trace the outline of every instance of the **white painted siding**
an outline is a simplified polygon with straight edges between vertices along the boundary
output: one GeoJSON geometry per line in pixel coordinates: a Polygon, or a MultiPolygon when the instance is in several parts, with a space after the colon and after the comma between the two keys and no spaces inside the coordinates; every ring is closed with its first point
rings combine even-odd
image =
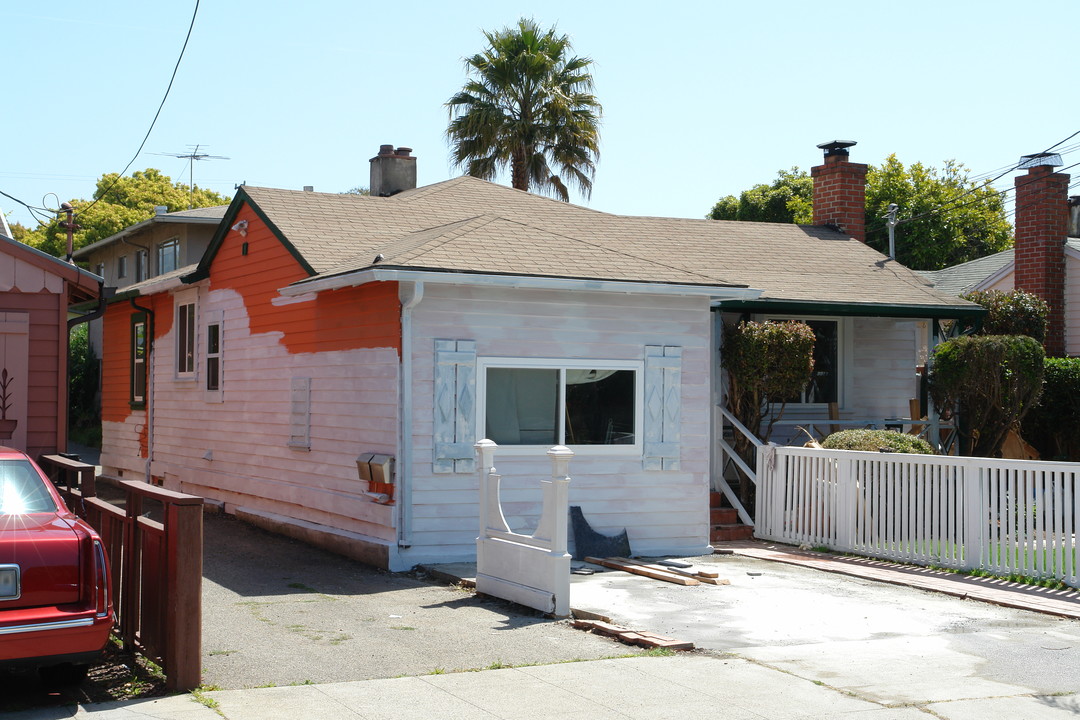
{"type": "MultiPolygon", "coordinates": [[[[369,488],[357,477],[356,456],[373,452],[395,455],[397,440],[398,354],[393,348],[291,354],[279,343],[280,333],[251,334],[243,301],[233,290],[209,290],[203,282],[198,297],[197,367],[194,380],[175,378],[175,328],[153,346],[152,369],[154,387],[152,475],[164,478],[166,486],[240,506],[359,533],[387,546],[395,541],[394,506],[377,504],[362,493],[369,488]],[[223,319],[221,401],[204,390],[206,314],[219,310],[223,319]],[[292,378],[310,377],[310,449],[289,447],[292,378]]],[[[146,412],[135,412],[123,423],[108,423],[102,463],[109,469],[125,469],[125,475],[143,476],[146,461],[139,457],[139,434],[146,421],[146,412]]]]}
{"type": "MultiPolygon", "coordinates": [[[[473,559],[478,531],[478,481],[476,473],[437,474],[433,472],[434,356],[436,339],[475,340],[477,357],[620,360],[644,361],[646,345],[682,347],[681,457],[678,471],[644,471],[642,454],[591,456],[580,453],[570,462],[570,505],[579,505],[594,529],[608,534],[627,529],[633,552],[651,554],[704,551],[708,544],[709,401],[709,347],[710,313],[705,299],[440,286],[428,286],[423,300],[413,311],[413,512],[411,545],[391,561],[400,569],[421,562],[473,559]]],[[[508,522],[517,531],[532,529],[539,518],[541,480],[550,476],[550,463],[541,450],[535,458],[496,453],[496,465],[503,478],[503,503],[508,522]]]]}
{"type": "Polygon", "coordinates": [[[898,320],[883,318],[854,318],[853,325],[852,399],[847,408],[854,417],[869,418],[908,417],[910,400],[918,395],[915,371],[917,356],[912,342],[915,335],[915,322],[910,320],[898,320]]]}

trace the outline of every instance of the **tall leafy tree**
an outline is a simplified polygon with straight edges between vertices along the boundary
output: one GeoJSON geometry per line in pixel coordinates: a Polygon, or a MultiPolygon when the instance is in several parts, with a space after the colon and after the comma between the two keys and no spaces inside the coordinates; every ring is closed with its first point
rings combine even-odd
{"type": "Polygon", "coordinates": [[[972,260],[1007,249],[1012,246],[1012,229],[1007,219],[1001,195],[987,184],[971,181],[965,165],[948,159],[940,169],[916,163],[906,167],[891,153],[880,166],[870,166],[867,176],[866,201],[867,244],[882,252],[888,252],[888,228],[884,218],[891,202],[899,205],[898,224],[895,230],[897,259],[903,264],[916,270],[936,270],[972,260]]]}
{"type": "MultiPolygon", "coordinates": [[[[151,218],[155,213],[155,206],[165,206],[170,213],[192,207],[206,207],[227,204],[230,199],[213,191],[176,182],[156,169],[150,168],[119,179],[115,173],[105,174],[98,180],[92,200],[74,199],[70,201],[75,210],[77,224],[81,227],[74,235],[74,250],[110,236],[129,226],[151,218]]],[[[58,257],[66,255],[67,238],[65,229],[59,225],[66,217],[62,215],[26,234],[20,240],[43,251],[58,257]]]]}
{"type": "Polygon", "coordinates": [[[789,170],[780,170],[772,184],[758,184],[740,194],[738,198],[730,195],[720,199],[708,215],[708,219],[809,224],[813,220],[813,182],[809,174],[796,167],[789,170]]]}
{"type": "Polygon", "coordinates": [[[589,197],[599,154],[599,128],[602,108],[593,92],[592,59],[573,55],[569,36],[557,34],[554,28],[543,30],[531,19],[522,19],[514,26],[484,34],[488,45],[482,52],[464,60],[469,78],[462,89],[446,102],[450,120],[447,132],[453,162],[472,176],[490,180],[509,165],[513,188],[528,191],[532,187],[568,202],[570,185],[589,197]]]}
{"type": "MultiPolygon", "coordinates": [[[[882,252],[888,251],[888,228],[885,218],[890,202],[899,205],[896,245],[898,260],[906,266],[920,270],[934,270],[975,259],[1007,249],[1012,243],[1012,233],[1000,195],[987,185],[971,180],[965,167],[954,161],[946,161],[940,169],[917,163],[906,166],[891,154],[880,166],[869,166],[866,190],[866,212],[867,244],[882,252]]],[[[808,224],[812,221],[813,182],[808,174],[793,167],[790,171],[780,171],[772,184],[758,184],[736,197],[731,195],[721,198],[706,217],[714,219],[808,224]]]]}

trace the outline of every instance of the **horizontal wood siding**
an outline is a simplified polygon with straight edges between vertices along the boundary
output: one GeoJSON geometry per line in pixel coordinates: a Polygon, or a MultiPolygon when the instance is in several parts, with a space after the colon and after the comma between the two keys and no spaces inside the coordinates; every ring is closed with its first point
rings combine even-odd
{"type": "MultiPolygon", "coordinates": [[[[478,525],[478,475],[433,473],[434,359],[435,339],[476,340],[477,357],[515,357],[644,361],[646,344],[682,347],[681,461],[679,470],[646,472],[641,453],[601,457],[579,454],[570,462],[570,504],[581,506],[587,519],[599,532],[612,533],[627,529],[634,553],[655,553],[704,548],[708,543],[709,393],[709,310],[706,300],[590,293],[428,286],[423,301],[413,310],[413,547],[401,552],[400,564],[474,557],[478,525]]],[[[496,454],[496,465],[503,478],[503,508],[511,527],[519,531],[536,526],[541,502],[539,480],[550,479],[551,465],[541,451],[538,458],[496,454]]]]}
{"type": "MultiPolygon", "coordinates": [[[[176,333],[171,330],[155,342],[153,361],[153,419],[151,475],[163,478],[166,486],[255,510],[358,533],[387,546],[395,541],[394,506],[375,503],[358,475],[356,458],[363,453],[397,454],[400,314],[396,283],[382,283],[320,294],[300,301],[280,298],[279,289],[307,275],[295,258],[249,208],[241,208],[239,218],[250,221],[246,238],[230,231],[212,263],[208,280],[176,290],[169,304],[196,301],[195,376],[178,377],[176,369],[176,333]],[[205,390],[206,327],[211,318],[222,322],[220,394],[205,390]],[[309,388],[303,419],[306,443],[294,443],[296,414],[293,391],[298,378],[309,388]]],[[[106,426],[108,452],[102,458],[119,467],[131,464],[145,416],[129,413],[106,426]]],[[[128,354],[106,343],[113,406],[126,405],[128,354]],[[123,387],[124,403],[119,403],[119,388],[123,387]]],[[[106,334],[126,334],[128,321],[106,317],[106,334]]]]}
{"type": "Polygon", "coordinates": [[[32,293],[17,291],[0,293],[0,312],[16,312],[27,313],[29,317],[28,346],[28,377],[13,380],[13,388],[25,388],[27,412],[25,434],[25,450],[33,457],[67,450],[57,444],[63,439],[58,437],[59,423],[66,418],[66,393],[58,381],[62,353],[67,353],[66,324],[62,319],[61,303],[67,298],[48,289],[63,289],[63,281],[22,262],[20,276],[24,285],[33,280],[38,292],[32,293]],[[35,277],[26,278],[27,273],[35,277]]]}
{"type": "Polygon", "coordinates": [[[853,376],[852,397],[847,407],[855,417],[866,418],[907,417],[909,413],[909,399],[917,396],[915,373],[917,348],[914,321],[880,318],[855,318],[853,324],[853,376]]]}

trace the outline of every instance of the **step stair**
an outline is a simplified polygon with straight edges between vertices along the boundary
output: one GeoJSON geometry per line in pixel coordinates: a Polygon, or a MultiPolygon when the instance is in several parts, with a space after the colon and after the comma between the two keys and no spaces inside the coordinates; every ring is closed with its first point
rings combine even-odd
{"type": "Polygon", "coordinates": [[[710,492],[710,542],[717,542],[743,540],[750,539],[753,535],[753,527],[742,524],[739,520],[737,511],[733,508],[727,506],[726,500],[721,492],[710,492]]]}

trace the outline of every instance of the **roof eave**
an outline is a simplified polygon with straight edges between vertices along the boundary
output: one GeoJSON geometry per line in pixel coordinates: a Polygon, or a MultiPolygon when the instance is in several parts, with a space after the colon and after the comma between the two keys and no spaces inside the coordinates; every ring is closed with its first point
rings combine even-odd
{"type": "Polygon", "coordinates": [[[357,286],[373,282],[389,281],[493,287],[583,291],[708,297],[714,304],[731,300],[754,300],[764,291],[744,286],[691,285],[665,283],[522,275],[487,274],[385,267],[372,267],[328,277],[318,277],[301,280],[280,290],[281,295],[289,297],[357,286]]]}
{"type": "Polygon", "coordinates": [[[817,301],[770,299],[757,299],[746,301],[735,300],[721,302],[719,306],[721,310],[735,312],[770,313],[779,312],[803,315],[825,315],[921,319],[925,318],[944,319],[952,319],[981,316],[986,314],[986,309],[973,303],[955,304],[903,304],[817,301]]]}
{"type": "Polygon", "coordinates": [[[191,217],[170,217],[166,215],[155,215],[149,219],[139,222],[103,239],[79,249],[73,253],[73,258],[81,260],[86,259],[92,252],[138,233],[144,229],[156,223],[185,224],[216,224],[221,222],[221,218],[191,217]]]}

